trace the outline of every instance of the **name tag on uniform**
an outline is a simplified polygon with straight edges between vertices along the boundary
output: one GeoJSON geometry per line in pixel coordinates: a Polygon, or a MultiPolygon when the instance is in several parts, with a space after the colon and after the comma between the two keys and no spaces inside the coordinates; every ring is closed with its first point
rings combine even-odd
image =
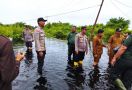
{"type": "Polygon", "coordinates": [[[79,37],[79,40],[82,44],[84,41],[83,37],[79,37]]]}

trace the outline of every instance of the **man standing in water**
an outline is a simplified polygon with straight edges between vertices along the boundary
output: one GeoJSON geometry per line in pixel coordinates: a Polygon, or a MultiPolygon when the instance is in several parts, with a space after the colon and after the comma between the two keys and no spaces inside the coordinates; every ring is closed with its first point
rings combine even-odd
{"type": "Polygon", "coordinates": [[[23,32],[23,36],[27,49],[27,51],[32,51],[32,44],[33,38],[33,34],[29,27],[29,26],[26,25],[24,31],[23,32]]]}
{"type": "Polygon", "coordinates": [[[33,34],[29,27],[29,26],[26,25],[24,31],[23,32],[23,36],[27,49],[27,51],[32,51],[32,44],[33,38],[33,34]]]}
{"type": "Polygon", "coordinates": [[[115,34],[111,36],[108,42],[108,47],[109,61],[109,65],[115,53],[114,52],[115,49],[121,46],[122,43],[124,39],[124,37],[125,36],[121,35],[121,29],[119,28],[117,28],[115,34]]]}
{"type": "Polygon", "coordinates": [[[33,34],[29,26],[27,25],[26,25],[23,32],[23,36],[25,44],[27,48],[26,55],[26,59],[30,62],[32,62],[32,46],[33,38],[33,34]]]}
{"type": "Polygon", "coordinates": [[[37,23],[38,21],[38,27],[35,29],[34,34],[35,46],[37,54],[38,63],[38,67],[37,70],[40,75],[42,74],[42,70],[44,62],[45,55],[46,53],[45,40],[45,34],[43,30],[43,29],[45,25],[45,23],[47,20],[42,19],[44,18],[38,18],[37,23]]]}
{"type": "Polygon", "coordinates": [[[93,39],[93,51],[94,61],[93,66],[96,67],[98,66],[99,60],[100,59],[103,52],[103,47],[105,47],[105,45],[103,43],[102,39],[104,30],[100,29],[99,28],[98,33],[93,39]]]}
{"type": "Polygon", "coordinates": [[[131,35],[125,40],[124,40],[123,44],[119,49],[118,51],[114,56],[111,62],[111,64],[115,67],[113,67],[111,76],[114,81],[115,84],[120,90],[132,90],[132,89],[130,89],[132,84],[132,35],[131,35]],[[127,78],[127,80],[124,79],[127,78]],[[123,79],[123,83],[122,81],[123,79]]]}
{"type": "Polygon", "coordinates": [[[17,57],[15,57],[13,49],[12,43],[9,39],[5,37],[0,35],[0,90],[12,90],[12,82],[17,76],[19,72],[20,61],[24,58],[24,54],[21,54],[19,53],[15,56],[17,57]]]}
{"type": "Polygon", "coordinates": [[[72,26],[72,30],[71,31],[68,35],[67,39],[68,43],[68,63],[70,64],[72,62],[71,57],[72,53],[73,55],[73,61],[75,58],[75,35],[77,34],[76,30],[76,26],[72,26]]]}
{"type": "Polygon", "coordinates": [[[84,56],[85,58],[85,52],[87,55],[88,51],[88,36],[87,38],[86,33],[87,31],[86,26],[82,26],[81,28],[81,32],[76,35],[75,38],[75,50],[76,54],[75,58],[76,58],[74,61],[74,66],[75,68],[80,67],[82,67],[84,56]]]}

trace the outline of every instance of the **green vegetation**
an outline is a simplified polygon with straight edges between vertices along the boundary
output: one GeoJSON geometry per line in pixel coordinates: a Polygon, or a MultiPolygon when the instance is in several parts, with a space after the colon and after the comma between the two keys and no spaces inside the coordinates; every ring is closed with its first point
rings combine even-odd
{"type": "MultiPolygon", "coordinates": [[[[124,20],[126,19],[120,17],[118,18],[112,18],[105,24],[107,25],[101,24],[97,24],[95,30],[94,29],[94,34],[96,34],[99,28],[100,29],[104,29],[105,33],[104,31],[104,41],[107,42],[109,38],[112,34],[114,34],[116,28],[121,28],[123,31],[123,33],[132,32],[132,31],[128,29],[129,27],[130,21],[128,20],[124,20]]],[[[60,23],[49,23],[45,26],[45,30],[47,37],[52,37],[60,39],[66,39],[67,36],[71,29],[72,25],[71,25],[68,23],[64,23],[58,22],[60,23]]],[[[90,36],[90,32],[93,26],[92,25],[88,25],[90,26],[87,26],[88,31],[87,32],[87,36],[90,36]]],[[[80,30],[81,26],[78,26],[77,29],[78,32],[80,32],[80,30]]]]}
{"type": "MultiPolygon", "coordinates": [[[[118,18],[112,18],[105,24],[107,25],[101,24],[97,24],[95,29],[94,34],[96,34],[98,29],[104,29],[105,33],[104,31],[104,41],[107,42],[109,38],[112,34],[114,34],[115,29],[117,28],[121,28],[123,31],[123,33],[130,32],[132,32],[132,31],[128,29],[130,22],[129,20],[125,20],[125,19],[120,17],[118,18]]],[[[51,37],[59,39],[66,39],[67,36],[71,29],[72,25],[68,23],[65,23],[60,22],[56,23],[47,23],[44,29],[45,29],[45,32],[47,37],[51,37]]],[[[12,37],[14,42],[18,42],[22,41],[22,32],[24,28],[25,24],[26,23],[20,22],[14,24],[2,25],[4,24],[0,23],[0,34],[3,35],[7,36],[8,37],[12,37]]],[[[88,25],[90,26],[87,26],[88,31],[87,32],[87,36],[90,36],[90,32],[93,26],[92,25],[88,25]]],[[[78,32],[80,32],[80,30],[81,26],[78,26],[77,29],[78,32]]],[[[32,30],[34,29],[32,28],[34,27],[30,26],[32,30]]]]}
{"type": "MultiPolygon", "coordinates": [[[[4,36],[13,38],[13,40],[15,43],[18,42],[22,42],[22,32],[24,28],[25,24],[26,23],[18,22],[14,24],[3,25],[5,24],[0,23],[0,35],[4,35],[4,36]]],[[[31,27],[32,29],[32,26],[28,26],[31,27]]]]}

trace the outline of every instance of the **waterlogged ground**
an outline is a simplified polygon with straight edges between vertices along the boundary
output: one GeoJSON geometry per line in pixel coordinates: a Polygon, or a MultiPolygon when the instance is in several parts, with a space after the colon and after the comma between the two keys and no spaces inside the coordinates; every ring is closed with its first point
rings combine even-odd
{"type": "MultiPolygon", "coordinates": [[[[63,41],[55,39],[46,39],[46,42],[47,52],[45,60],[45,64],[43,68],[43,75],[41,78],[37,73],[37,64],[36,53],[33,47],[33,56],[32,61],[29,61],[25,60],[21,62],[20,72],[19,75],[13,83],[13,90],[109,90],[110,86],[110,85],[108,82],[109,72],[108,74],[109,69],[108,66],[108,62],[107,49],[104,48],[104,52],[101,59],[99,64],[99,68],[95,70],[93,69],[92,65],[93,59],[92,54],[89,50],[89,54],[85,57],[83,67],[84,71],[80,73],[78,73],[69,68],[67,62],[67,45],[66,41],[63,41]]],[[[16,52],[19,49],[26,51],[25,46],[23,45],[18,45],[13,47],[16,52]]]]}

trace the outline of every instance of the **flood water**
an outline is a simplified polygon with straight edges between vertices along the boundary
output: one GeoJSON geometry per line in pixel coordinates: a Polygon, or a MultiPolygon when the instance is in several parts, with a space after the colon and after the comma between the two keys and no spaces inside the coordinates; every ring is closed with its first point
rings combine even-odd
{"type": "MultiPolygon", "coordinates": [[[[20,72],[18,76],[14,82],[13,83],[13,90],[109,90],[110,86],[108,78],[109,78],[109,74],[108,72],[109,70],[108,65],[108,61],[107,50],[108,49],[104,48],[104,52],[100,60],[99,67],[98,69],[94,70],[92,66],[93,61],[93,57],[91,51],[89,51],[89,54],[85,56],[83,67],[84,71],[80,73],[78,73],[71,69],[70,68],[67,63],[67,45],[66,41],[59,40],[55,39],[46,39],[46,45],[47,49],[46,53],[45,62],[43,69],[43,76],[41,77],[38,75],[37,70],[37,62],[36,53],[34,47],[33,48],[33,60],[29,62],[25,59],[25,60],[21,62],[20,72]]],[[[16,52],[19,49],[24,49],[25,52],[26,50],[26,49],[24,45],[18,45],[13,47],[16,52]]]]}

